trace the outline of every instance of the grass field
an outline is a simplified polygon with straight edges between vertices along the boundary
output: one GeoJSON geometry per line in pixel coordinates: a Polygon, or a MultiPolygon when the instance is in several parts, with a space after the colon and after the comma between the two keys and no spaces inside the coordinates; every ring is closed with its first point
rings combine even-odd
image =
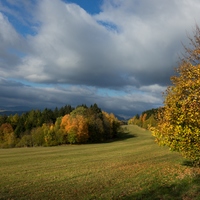
{"type": "Polygon", "coordinates": [[[0,149],[0,199],[17,199],[35,199],[39,200],[48,199],[74,199],[76,200],[83,199],[87,200],[92,199],[149,199],[149,200],[156,199],[182,199],[187,200],[200,199],[200,169],[191,167],[179,154],[170,152],[167,148],[160,147],[155,144],[150,132],[133,125],[127,126],[130,136],[120,140],[108,143],[100,144],[74,145],[70,145],[55,147],[22,148],[8,149],[0,149]]]}

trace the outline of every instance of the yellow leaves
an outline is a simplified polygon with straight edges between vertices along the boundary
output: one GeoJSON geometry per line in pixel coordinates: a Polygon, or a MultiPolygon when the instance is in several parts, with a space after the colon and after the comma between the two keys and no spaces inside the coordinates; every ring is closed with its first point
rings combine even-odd
{"type": "Polygon", "coordinates": [[[80,143],[85,143],[87,140],[89,136],[88,133],[88,128],[87,119],[80,115],[71,116],[68,114],[63,117],[61,123],[61,127],[64,128],[66,134],[73,134],[74,136],[75,142],[80,143]]]}
{"type": "Polygon", "coordinates": [[[6,123],[5,123],[1,125],[0,128],[0,147],[2,143],[4,146],[5,147],[11,147],[14,143],[16,138],[15,137],[13,129],[11,125],[12,124],[6,123]]]}
{"type": "Polygon", "coordinates": [[[83,143],[87,142],[88,136],[89,138],[88,131],[88,126],[87,121],[83,116],[79,115],[77,115],[76,118],[76,124],[77,128],[76,126],[77,132],[77,142],[79,143],[83,143]]]}
{"type": "Polygon", "coordinates": [[[12,133],[13,132],[13,128],[12,128],[11,124],[7,123],[5,123],[1,125],[0,128],[0,133],[4,134],[8,133],[12,133]]]}
{"type": "Polygon", "coordinates": [[[171,150],[179,151],[184,155],[192,159],[200,159],[200,146],[195,144],[200,144],[200,137],[199,139],[200,131],[200,82],[200,65],[194,66],[189,63],[184,63],[178,68],[179,76],[175,76],[171,78],[173,86],[168,87],[165,93],[164,109],[158,113],[158,127],[151,129],[153,137],[156,137],[156,141],[160,144],[169,146],[171,150]]]}
{"type": "Polygon", "coordinates": [[[113,113],[109,114],[100,110],[101,109],[96,109],[99,107],[93,107],[89,109],[85,108],[77,107],[79,108],[73,111],[73,112],[69,114],[64,116],[61,120],[61,122],[60,126],[66,136],[69,143],[85,143],[89,141],[92,142],[98,142],[113,138],[117,132],[117,130],[119,126],[120,125],[118,120],[114,115],[113,113]]]}

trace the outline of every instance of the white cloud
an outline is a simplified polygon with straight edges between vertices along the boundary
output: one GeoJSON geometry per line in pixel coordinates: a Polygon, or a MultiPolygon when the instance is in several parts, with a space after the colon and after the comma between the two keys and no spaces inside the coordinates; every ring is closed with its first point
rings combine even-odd
{"type": "MultiPolygon", "coordinates": [[[[169,83],[169,76],[173,73],[173,69],[176,64],[181,47],[181,41],[185,41],[186,35],[185,29],[191,30],[195,18],[200,16],[196,11],[192,12],[196,15],[192,16],[189,10],[196,10],[199,4],[192,4],[187,1],[173,1],[169,4],[164,1],[155,1],[151,2],[141,1],[138,4],[137,1],[105,1],[102,12],[94,17],[90,15],[78,6],[74,4],[65,4],[60,1],[50,1],[46,0],[41,2],[37,14],[39,20],[41,25],[37,35],[30,38],[30,45],[34,51],[35,60],[43,59],[41,69],[44,69],[38,73],[38,78],[33,79],[31,74],[24,74],[25,78],[32,81],[46,82],[48,80],[52,82],[61,82],[75,84],[81,84],[104,87],[118,87],[135,84],[136,82],[140,85],[151,84],[164,84],[169,83]],[[114,32],[107,29],[98,23],[99,20],[105,22],[111,22],[117,26],[120,32],[114,32]],[[161,75],[158,77],[156,71],[161,75]]],[[[30,65],[26,61],[24,65],[30,65]]]]}
{"type": "Polygon", "coordinates": [[[195,19],[199,19],[200,15],[199,11],[200,5],[199,1],[185,1],[177,0],[168,2],[159,0],[149,1],[134,1],[130,0],[124,1],[117,1],[107,0],[104,5],[102,13],[96,16],[96,19],[111,22],[117,25],[121,31],[116,42],[121,49],[123,53],[122,59],[126,65],[125,66],[128,70],[130,74],[134,75],[140,82],[149,84],[150,83],[166,83],[166,80],[172,72],[178,58],[178,54],[182,49],[181,42],[186,42],[186,31],[190,32],[194,25],[195,19]],[[163,79],[159,79],[158,72],[163,79]],[[150,77],[147,78],[149,73],[150,77]]]}
{"type": "Polygon", "coordinates": [[[155,84],[153,85],[144,86],[140,87],[141,92],[142,91],[152,93],[163,93],[161,92],[166,90],[166,87],[158,85],[159,84],[155,84]]]}
{"type": "Polygon", "coordinates": [[[178,59],[178,54],[182,50],[181,45],[181,41],[185,42],[186,36],[186,30],[190,31],[194,23],[194,19],[200,17],[198,10],[200,4],[195,0],[193,5],[188,1],[173,1],[169,4],[164,1],[155,0],[151,3],[146,1],[114,1],[110,0],[104,2],[101,13],[95,16],[90,15],[76,4],[67,4],[61,1],[51,0],[38,1],[38,9],[35,10],[35,14],[40,25],[37,34],[33,36],[29,36],[27,40],[31,54],[21,60],[23,62],[17,66],[21,74],[21,78],[36,82],[44,82],[80,84],[109,88],[121,88],[128,85],[136,85],[160,84],[164,85],[169,83],[169,77],[172,73],[178,59]],[[108,29],[97,22],[114,23],[119,31],[115,31],[108,29]],[[193,14],[191,15],[191,9],[193,14]]]}
{"type": "Polygon", "coordinates": [[[17,64],[21,62],[20,61],[19,55],[21,52],[25,47],[23,44],[22,38],[20,37],[12,26],[9,22],[7,18],[0,12],[0,39],[1,43],[0,48],[0,76],[4,76],[6,77],[11,76],[14,74],[12,72],[14,71],[17,64]]]}

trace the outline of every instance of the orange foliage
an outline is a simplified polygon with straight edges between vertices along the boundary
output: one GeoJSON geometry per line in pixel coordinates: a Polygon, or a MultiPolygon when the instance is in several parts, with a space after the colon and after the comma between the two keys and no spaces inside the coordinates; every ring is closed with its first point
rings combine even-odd
{"type": "Polygon", "coordinates": [[[147,115],[145,112],[142,116],[142,122],[145,122],[147,115]]]}
{"type": "Polygon", "coordinates": [[[78,115],[74,116],[73,117],[69,115],[65,115],[62,119],[61,123],[61,127],[65,130],[65,134],[67,135],[71,133],[75,134],[75,138],[77,143],[83,143],[87,142],[88,136],[89,138],[88,131],[88,126],[87,121],[82,115],[78,115]]]}
{"type": "Polygon", "coordinates": [[[11,124],[7,123],[5,123],[1,125],[0,128],[0,141],[3,141],[5,138],[4,139],[5,135],[9,134],[13,132],[13,128],[12,128],[11,124]]]}

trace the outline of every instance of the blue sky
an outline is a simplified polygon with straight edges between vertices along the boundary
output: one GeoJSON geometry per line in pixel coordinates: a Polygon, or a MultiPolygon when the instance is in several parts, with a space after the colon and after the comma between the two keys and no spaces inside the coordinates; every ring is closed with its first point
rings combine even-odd
{"type": "Polygon", "coordinates": [[[174,73],[174,67],[177,67],[178,57],[183,50],[182,43],[188,44],[187,34],[192,35],[192,30],[200,18],[200,0],[173,0],[169,2],[164,0],[140,0],[62,0],[0,0],[0,39],[1,43],[0,50],[0,109],[38,109],[59,107],[68,104],[75,106],[82,104],[90,105],[96,103],[104,110],[123,116],[130,117],[145,110],[161,106],[163,101],[162,94],[170,83],[170,78],[174,73]]]}
{"type": "Polygon", "coordinates": [[[89,13],[93,15],[99,13],[101,11],[101,7],[103,3],[103,0],[68,0],[70,1],[66,0],[63,2],[70,3],[74,3],[78,5],[89,13]]]}

